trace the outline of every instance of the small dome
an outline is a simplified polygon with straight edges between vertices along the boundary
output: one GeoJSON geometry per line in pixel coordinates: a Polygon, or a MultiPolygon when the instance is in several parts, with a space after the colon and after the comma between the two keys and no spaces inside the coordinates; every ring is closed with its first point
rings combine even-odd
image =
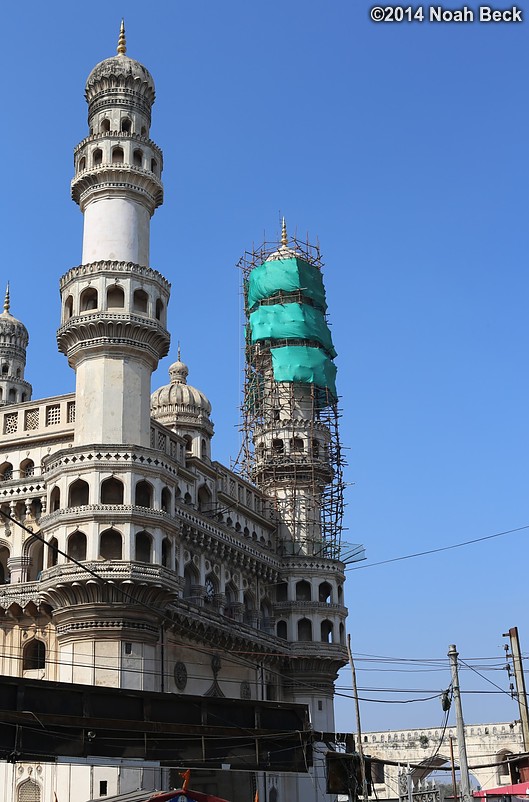
{"type": "Polygon", "coordinates": [[[272,253],[266,258],[265,262],[272,261],[277,261],[300,257],[301,255],[300,251],[289,247],[288,244],[288,236],[285,218],[283,216],[282,223],[282,229],[281,244],[277,250],[272,253]]]}
{"type": "Polygon", "coordinates": [[[23,323],[11,315],[10,310],[10,303],[9,284],[6,289],[3,312],[0,315],[0,343],[5,340],[12,342],[13,337],[19,341],[15,344],[25,348],[27,346],[29,339],[28,331],[23,323]]]}
{"type": "Polygon", "coordinates": [[[119,84],[136,83],[141,92],[147,96],[150,103],[154,103],[155,87],[153,78],[149,71],[139,62],[126,55],[126,45],[124,21],[122,20],[116,55],[102,61],[95,66],[88,77],[86,84],[86,97],[89,101],[101,91],[105,91],[119,84]]]}
{"type": "Polygon", "coordinates": [[[204,428],[211,436],[213,432],[213,426],[210,420],[211,404],[205,395],[200,391],[187,383],[187,378],[189,371],[187,365],[179,359],[169,367],[170,383],[153,392],[151,396],[151,413],[154,419],[171,428],[182,426],[186,428],[204,428]]]}

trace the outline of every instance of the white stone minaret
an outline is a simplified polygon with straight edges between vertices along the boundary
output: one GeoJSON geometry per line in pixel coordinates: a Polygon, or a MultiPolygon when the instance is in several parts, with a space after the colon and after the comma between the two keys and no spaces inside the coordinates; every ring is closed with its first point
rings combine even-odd
{"type": "Polygon", "coordinates": [[[170,286],[163,276],[149,266],[150,217],[163,200],[161,151],[149,137],[151,110],[155,97],[154,80],[144,66],[127,56],[124,27],[122,23],[116,56],[101,61],[88,76],[86,87],[90,133],[75,150],[75,176],[72,182],[72,196],[84,214],[84,226],[82,264],[66,273],[61,279],[62,323],[57,335],[59,348],[76,372],[76,420],[75,443],[133,443],[148,447],[150,434],[150,384],[152,372],[169,349],[169,335],[166,329],[166,315],[170,286]]]}
{"type": "Polygon", "coordinates": [[[19,403],[31,400],[32,386],[24,379],[24,373],[26,362],[26,350],[29,339],[27,330],[23,323],[12,316],[10,312],[10,296],[8,283],[6,290],[3,311],[0,315],[0,405],[19,403]]]}

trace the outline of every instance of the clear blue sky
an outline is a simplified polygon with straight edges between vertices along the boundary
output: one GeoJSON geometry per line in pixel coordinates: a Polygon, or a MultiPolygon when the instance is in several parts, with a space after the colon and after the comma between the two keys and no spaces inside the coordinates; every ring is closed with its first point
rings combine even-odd
{"type": "MultiPolygon", "coordinates": [[[[285,0],[107,3],[4,3],[2,18],[2,258],[0,280],[12,282],[12,311],[30,330],[27,374],[37,398],[74,390],[74,376],[54,344],[59,318],[58,277],[80,261],[82,216],[69,197],[73,147],[87,134],[84,80],[95,63],[115,52],[120,17],[125,13],[129,54],[149,67],[158,87],[151,135],[164,150],[166,202],[152,220],[152,265],[172,281],[170,320],[173,350],[153,379],[153,387],[163,385],[179,339],[192,382],[210,396],[216,428],[213,456],[224,462],[237,454],[242,372],[240,278],[234,266],[245,247],[278,234],[280,211],[291,229],[321,242],[343,410],[342,437],[348,449],[346,540],[365,543],[369,563],[468,540],[529,524],[528,493],[528,152],[529,20],[521,25],[377,25],[369,21],[367,4],[357,0],[285,0]]],[[[443,715],[438,701],[386,705],[381,700],[426,698],[450,684],[446,666],[429,670],[362,661],[362,655],[445,660],[449,643],[456,643],[464,660],[483,667],[485,657],[502,664],[502,633],[517,624],[527,652],[527,530],[453,551],[348,573],[349,629],[358,666],[362,695],[379,701],[361,703],[364,729],[439,725],[443,715]]],[[[469,693],[495,689],[470,670],[461,674],[467,722],[515,719],[517,707],[505,694],[469,693]]],[[[354,730],[353,704],[339,704],[338,727],[354,730]]],[[[485,675],[506,689],[507,675],[498,669],[485,675]]],[[[350,688],[350,675],[344,671],[339,684],[350,688]]]]}

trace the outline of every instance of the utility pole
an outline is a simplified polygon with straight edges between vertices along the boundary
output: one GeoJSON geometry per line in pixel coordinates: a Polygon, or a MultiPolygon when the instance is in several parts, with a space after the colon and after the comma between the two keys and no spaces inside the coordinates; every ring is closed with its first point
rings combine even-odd
{"type": "Polygon", "coordinates": [[[462,802],[471,802],[471,797],[464,727],[464,723],[462,711],[458,673],[458,653],[455,645],[451,644],[448,653],[451,665],[453,696],[456,713],[456,724],[459,758],[460,774],[461,796],[462,802]]]}
{"type": "Polygon", "coordinates": [[[454,755],[453,746],[453,736],[450,734],[449,739],[451,762],[452,788],[452,795],[455,801],[458,802],[459,797],[458,795],[456,782],[455,767],[454,755]]]}
{"type": "Polygon", "coordinates": [[[352,655],[350,641],[350,636],[348,633],[347,638],[347,648],[352,677],[352,685],[355,703],[357,730],[357,749],[360,759],[361,776],[362,786],[362,793],[364,802],[368,802],[368,793],[364,754],[363,751],[359,704],[355,668],[352,655]]]}
{"type": "Polygon", "coordinates": [[[517,626],[509,629],[509,632],[504,634],[503,637],[510,637],[511,650],[517,693],[522,729],[522,733],[525,753],[529,751],[529,716],[524,675],[522,663],[520,645],[517,626]]]}

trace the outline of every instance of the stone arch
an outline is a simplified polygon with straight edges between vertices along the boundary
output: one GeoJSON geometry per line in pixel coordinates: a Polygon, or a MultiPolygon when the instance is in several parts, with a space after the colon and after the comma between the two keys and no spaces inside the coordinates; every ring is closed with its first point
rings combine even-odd
{"type": "Polygon", "coordinates": [[[105,118],[101,121],[100,126],[100,131],[103,133],[108,133],[110,130],[111,124],[109,118],[105,118]]]}
{"type": "Polygon", "coordinates": [[[172,511],[172,495],[170,489],[166,486],[162,487],[161,500],[161,506],[163,511],[170,512],[172,511]]]}
{"type": "Polygon", "coordinates": [[[142,289],[136,289],[133,294],[133,311],[138,312],[144,314],[148,314],[148,305],[149,297],[147,293],[142,289]]]}
{"type": "Polygon", "coordinates": [[[97,290],[93,287],[86,287],[82,292],[80,296],[80,311],[84,312],[97,310],[98,306],[98,294],[97,290]]]}
{"type": "Polygon", "coordinates": [[[41,791],[40,787],[36,781],[30,778],[20,784],[17,789],[17,795],[16,802],[41,802],[41,791]]]}
{"type": "Polygon", "coordinates": [[[152,548],[153,540],[151,534],[143,530],[135,534],[135,560],[139,562],[148,563],[152,563],[152,548]]]}
{"type": "Polygon", "coordinates": [[[143,165],[143,151],[140,149],[135,149],[133,152],[133,164],[136,166],[141,168],[143,165]]]}
{"type": "Polygon", "coordinates": [[[296,583],[296,601],[312,601],[312,592],[310,583],[305,580],[301,580],[296,583]]]}
{"type": "Polygon", "coordinates": [[[95,148],[92,153],[92,165],[95,166],[99,166],[102,164],[103,158],[103,151],[99,148],[95,148]]]}
{"type": "Polygon", "coordinates": [[[125,294],[123,288],[116,284],[107,287],[107,309],[123,309],[125,305],[125,294]]]}
{"type": "Polygon", "coordinates": [[[135,489],[135,506],[150,508],[153,506],[153,488],[151,484],[143,479],[137,482],[135,489]]]}
{"type": "Polygon", "coordinates": [[[20,463],[20,478],[26,478],[34,475],[35,465],[33,459],[27,458],[20,463]]]}
{"type": "Polygon", "coordinates": [[[120,128],[122,132],[127,133],[131,133],[132,131],[132,121],[131,119],[127,117],[123,117],[121,120],[120,128]]]}
{"type": "Polygon", "coordinates": [[[87,482],[81,479],[78,479],[71,483],[68,489],[68,508],[75,507],[85,506],[89,504],[89,486],[87,482]]]}
{"type": "Polygon", "coordinates": [[[47,552],[47,567],[49,568],[57,565],[58,559],[58,542],[57,538],[53,537],[48,541],[47,552]]]}
{"type": "Polygon", "coordinates": [[[67,547],[66,549],[68,556],[78,561],[85,561],[87,553],[87,540],[86,535],[81,531],[77,530],[69,535],[67,541],[67,547]]]}
{"type": "Polygon", "coordinates": [[[192,561],[185,566],[184,571],[184,593],[183,591],[184,598],[188,598],[192,596],[193,586],[198,584],[199,576],[196,567],[192,561]]]}
{"type": "Polygon", "coordinates": [[[79,159],[78,166],[78,171],[80,172],[85,170],[86,168],[86,158],[87,157],[83,156],[79,159]]]}
{"type": "Polygon", "coordinates": [[[155,308],[155,316],[158,321],[163,322],[164,309],[165,309],[164,305],[161,299],[159,297],[156,301],[155,308]]]}
{"type": "Polygon", "coordinates": [[[303,618],[298,620],[297,625],[297,641],[313,641],[312,628],[312,623],[308,618],[303,618]]]}
{"type": "Polygon", "coordinates": [[[60,487],[54,486],[51,491],[50,496],[50,505],[49,503],[50,512],[54,512],[60,509],[60,487]]]}
{"type": "Polygon", "coordinates": [[[73,315],[73,296],[69,295],[65,300],[64,309],[64,318],[67,319],[71,318],[73,315]]]}
{"type": "Polygon", "coordinates": [[[276,629],[277,637],[287,640],[288,638],[287,627],[287,623],[284,619],[277,622],[276,629]]]}
{"type": "Polygon", "coordinates": [[[511,783],[510,776],[510,766],[508,761],[514,754],[509,750],[504,749],[497,753],[495,758],[498,765],[497,770],[497,781],[498,785],[507,784],[511,783]]]}
{"type": "Polygon", "coordinates": [[[192,437],[189,435],[184,435],[185,447],[186,454],[191,455],[192,453],[192,442],[193,444],[192,437]]]}
{"type": "Polygon", "coordinates": [[[212,512],[212,494],[207,485],[203,484],[198,489],[197,493],[198,511],[205,513],[212,512]]]}
{"type": "Polygon", "coordinates": [[[8,560],[10,556],[10,550],[9,546],[2,541],[0,541],[0,584],[5,584],[9,582],[9,577],[8,560]]]}
{"type": "Polygon", "coordinates": [[[124,161],[124,151],[122,147],[118,146],[112,148],[111,154],[111,158],[112,164],[122,164],[124,161]]]}
{"type": "Polygon", "coordinates": [[[171,541],[168,537],[163,537],[162,544],[161,563],[163,567],[172,568],[172,557],[173,545],[171,541]]]}
{"type": "Polygon", "coordinates": [[[13,465],[9,462],[6,461],[0,465],[0,481],[10,481],[13,477],[13,465]]]}
{"type": "Polygon", "coordinates": [[[28,581],[35,581],[39,580],[44,566],[44,543],[39,539],[33,537],[28,540],[26,545],[24,543],[24,552],[30,559],[30,564],[28,568],[28,581]]]}
{"type": "Polygon", "coordinates": [[[45,669],[46,653],[46,649],[45,644],[41,639],[33,638],[24,645],[22,656],[22,667],[23,671],[27,671],[41,669],[45,669]]]}
{"type": "Polygon", "coordinates": [[[325,581],[325,582],[320,583],[318,590],[318,598],[319,602],[326,603],[332,603],[332,588],[331,584],[325,581]]]}
{"type": "Polygon", "coordinates": [[[333,642],[333,631],[334,627],[332,622],[326,619],[321,622],[320,628],[321,640],[322,642],[331,643],[333,642]]]}
{"type": "Polygon", "coordinates": [[[124,483],[112,475],[101,483],[101,504],[118,505],[123,505],[124,501],[124,483]]]}
{"type": "Polygon", "coordinates": [[[122,554],[123,542],[121,533],[114,529],[111,528],[101,533],[99,545],[99,553],[101,558],[108,560],[122,560],[122,554]]]}

